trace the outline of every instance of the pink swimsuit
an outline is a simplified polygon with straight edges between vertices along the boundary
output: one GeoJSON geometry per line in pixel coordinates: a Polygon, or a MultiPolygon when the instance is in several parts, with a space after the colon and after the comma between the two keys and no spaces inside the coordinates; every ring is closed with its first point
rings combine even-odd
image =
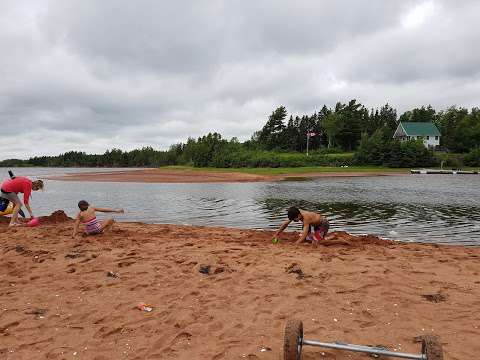
{"type": "Polygon", "coordinates": [[[102,232],[101,226],[96,217],[93,217],[93,218],[83,223],[85,226],[85,232],[88,234],[98,234],[102,232]]]}

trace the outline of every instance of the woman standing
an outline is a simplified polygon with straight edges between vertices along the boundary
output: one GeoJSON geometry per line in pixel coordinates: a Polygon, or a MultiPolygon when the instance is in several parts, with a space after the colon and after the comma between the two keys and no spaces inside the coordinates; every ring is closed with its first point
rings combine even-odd
{"type": "Polygon", "coordinates": [[[4,181],[1,186],[1,192],[0,196],[8,200],[14,204],[14,207],[11,220],[9,226],[20,225],[17,221],[19,212],[22,206],[22,203],[18,197],[18,193],[24,193],[24,204],[32,218],[34,217],[33,213],[29,204],[30,195],[32,190],[35,191],[43,189],[44,185],[42,180],[32,181],[25,177],[18,176],[4,181]]]}

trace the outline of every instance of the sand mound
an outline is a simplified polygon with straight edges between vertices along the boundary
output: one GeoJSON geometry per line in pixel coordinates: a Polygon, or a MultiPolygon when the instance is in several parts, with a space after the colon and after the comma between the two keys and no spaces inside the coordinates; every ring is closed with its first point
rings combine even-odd
{"type": "MultiPolygon", "coordinates": [[[[71,218],[67,216],[65,212],[62,210],[56,210],[58,211],[54,211],[51,215],[38,217],[39,220],[41,225],[47,225],[63,223],[72,220],[71,218]]],[[[4,225],[8,225],[10,221],[10,217],[2,216],[0,216],[0,224],[4,225]]],[[[24,219],[19,216],[19,222],[24,223],[28,222],[28,218],[24,219]]]]}
{"type": "Polygon", "coordinates": [[[56,224],[66,222],[72,220],[71,218],[67,216],[65,212],[62,210],[56,210],[58,211],[54,211],[51,215],[39,217],[40,223],[43,224],[56,224]]]}
{"type": "MultiPolygon", "coordinates": [[[[367,245],[376,245],[380,247],[387,247],[396,244],[395,241],[383,239],[374,235],[356,235],[350,234],[344,231],[333,231],[327,235],[326,239],[319,242],[319,248],[326,247],[345,247],[362,249],[367,245]]],[[[295,243],[298,238],[298,233],[294,232],[286,233],[281,235],[280,243],[295,243]]],[[[259,232],[258,238],[268,242],[274,233],[266,232],[259,232]]]]}
{"type": "Polygon", "coordinates": [[[387,246],[394,244],[395,242],[390,240],[382,239],[377,236],[373,235],[353,235],[343,231],[338,231],[332,233],[332,235],[327,239],[331,239],[331,242],[338,242],[340,245],[342,241],[343,242],[352,246],[359,246],[368,244],[372,245],[387,246]]]}

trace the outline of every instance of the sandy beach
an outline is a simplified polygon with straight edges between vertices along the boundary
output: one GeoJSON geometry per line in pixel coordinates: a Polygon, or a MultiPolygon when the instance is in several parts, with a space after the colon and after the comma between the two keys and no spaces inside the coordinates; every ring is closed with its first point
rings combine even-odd
{"type": "Polygon", "coordinates": [[[51,180],[74,181],[120,182],[159,183],[207,183],[230,182],[249,182],[272,181],[279,181],[297,178],[338,177],[353,177],[378,176],[407,175],[403,172],[332,172],[320,172],[300,173],[277,175],[261,175],[235,172],[190,170],[162,169],[140,169],[133,170],[102,172],[76,173],[68,174],[60,176],[51,176],[46,178],[51,180]]]}
{"type": "MultiPolygon", "coordinates": [[[[475,359],[480,350],[480,276],[480,248],[396,243],[371,236],[353,236],[337,231],[328,245],[313,249],[307,245],[293,245],[294,233],[285,234],[278,245],[270,243],[272,232],[247,230],[133,223],[118,223],[110,234],[71,239],[72,221],[61,211],[41,219],[42,226],[35,228],[7,228],[7,218],[0,218],[0,358],[5,359],[273,359],[281,359],[285,319],[294,318],[303,320],[306,338],[323,341],[339,341],[386,346],[395,351],[419,353],[420,347],[415,337],[432,333],[441,336],[447,360],[475,359]],[[136,308],[141,301],[153,306],[153,312],[143,312],[136,308]]],[[[365,355],[305,347],[303,359],[372,359],[365,355]]]]}

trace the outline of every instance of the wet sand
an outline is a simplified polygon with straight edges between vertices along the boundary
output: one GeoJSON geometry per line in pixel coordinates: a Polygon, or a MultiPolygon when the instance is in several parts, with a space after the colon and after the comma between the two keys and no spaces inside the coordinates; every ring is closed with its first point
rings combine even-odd
{"type": "MultiPolygon", "coordinates": [[[[61,211],[41,220],[42,226],[35,228],[7,228],[7,218],[0,218],[0,358],[5,359],[270,359],[280,360],[283,341],[283,328],[287,318],[303,319],[306,338],[321,341],[339,341],[386,346],[397,351],[418,353],[421,349],[414,337],[432,333],[441,336],[447,360],[475,359],[480,351],[480,248],[396,243],[371,236],[352,236],[342,232],[334,232],[330,244],[313,249],[308,245],[294,246],[294,233],[285,234],[278,245],[271,244],[271,232],[233,229],[126,223],[118,223],[110,234],[71,239],[72,223],[61,211]],[[152,313],[142,312],[135,307],[141,301],[153,306],[152,313]]],[[[303,359],[372,359],[366,355],[305,347],[303,359]]]]}
{"type": "Polygon", "coordinates": [[[51,180],[74,181],[120,182],[159,183],[207,183],[230,182],[248,182],[277,181],[302,178],[331,177],[352,177],[405,175],[407,174],[398,172],[329,172],[307,173],[301,173],[278,175],[261,175],[244,173],[232,172],[186,170],[146,169],[141,169],[137,170],[131,170],[107,172],[75,173],[59,176],[51,176],[46,178],[51,180]]]}

